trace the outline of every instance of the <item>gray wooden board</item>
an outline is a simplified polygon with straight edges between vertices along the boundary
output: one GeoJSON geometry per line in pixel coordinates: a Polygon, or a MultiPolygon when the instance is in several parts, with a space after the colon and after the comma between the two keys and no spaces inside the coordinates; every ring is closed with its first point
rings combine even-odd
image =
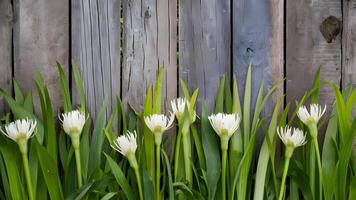
{"type": "Polygon", "coordinates": [[[230,63],[231,46],[230,1],[226,0],[215,1],[215,0],[198,1],[192,0],[180,0],[179,5],[179,77],[184,80],[187,85],[188,89],[192,92],[195,88],[199,88],[199,97],[197,103],[197,107],[198,113],[200,113],[202,101],[206,101],[211,112],[214,107],[215,97],[221,76],[226,72],[230,77],[231,61],[230,63]]]}
{"type": "MultiPolygon", "coordinates": [[[[321,81],[335,82],[338,86],[341,78],[341,40],[340,33],[335,35],[336,38],[329,43],[320,30],[320,26],[324,20],[331,16],[341,19],[341,2],[337,0],[330,0],[326,1],[322,0],[308,1],[287,1],[286,20],[287,29],[286,36],[286,67],[287,85],[286,89],[287,97],[287,102],[292,102],[292,105],[304,95],[305,91],[311,88],[315,72],[321,66],[321,81]]],[[[329,108],[334,99],[333,93],[330,87],[325,87],[320,90],[319,104],[323,105],[326,104],[329,108]]]]}
{"type": "MultiPolygon", "coordinates": [[[[14,59],[14,74],[15,78],[19,83],[21,88],[27,92],[35,89],[34,78],[35,71],[38,70],[42,73],[51,96],[55,115],[61,105],[61,95],[59,91],[59,80],[55,62],[58,61],[63,64],[67,71],[69,44],[69,12],[68,1],[48,0],[25,0],[27,1],[14,0],[14,27],[13,31],[14,59]]],[[[34,102],[37,109],[39,108],[38,97],[34,102]]]]}
{"type": "MultiPolygon", "coordinates": [[[[275,64],[276,61],[271,62],[269,52],[271,45],[272,38],[271,29],[271,23],[270,6],[268,1],[248,0],[239,0],[233,2],[233,71],[238,80],[240,97],[243,101],[246,74],[249,63],[251,63],[252,78],[251,91],[252,96],[251,103],[251,107],[254,108],[258,90],[263,79],[267,89],[272,85],[273,76],[272,78],[272,68],[282,68],[281,63],[277,66],[271,66],[271,63],[275,64]]],[[[265,107],[265,113],[268,114],[273,110],[272,101],[269,101],[265,107]]],[[[275,42],[281,42],[277,38],[275,42]]],[[[280,55],[276,58],[280,60],[280,55]]]]}
{"type": "Polygon", "coordinates": [[[169,102],[171,99],[176,97],[177,80],[176,65],[176,58],[175,54],[176,50],[176,1],[152,0],[137,0],[133,1],[124,1],[124,32],[123,57],[122,80],[122,99],[125,106],[128,102],[137,110],[142,111],[148,86],[155,83],[156,75],[160,66],[165,66],[165,77],[163,87],[163,96],[166,103],[167,101],[166,110],[170,107],[169,102]]]}
{"type": "MultiPolygon", "coordinates": [[[[71,15],[72,58],[80,69],[84,82],[88,105],[90,109],[92,116],[96,117],[106,95],[109,97],[109,102],[107,116],[116,104],[116,96],[120,96],[120,35],[120,15],[121,11],[120,4],[121,0],[112,0],[102,1],[90,0],[88,1],[71,1],[71,6],[72,10],[71,15]]],[[[72,90],[74,101],[78,102],[78,96],[75,89],[72,90]]]]}
{"type": "MultiPolygon", "coordinates": [[[[12,79],[12,33],[13,17],[11,1],[9,0],[1,0],[0,3],[0,72],[1,76],[0,81],[0,87],[11,93],[12,79]]],[[[6,106],[3,101],[3,99],[0,95],[0,114],[3,115],[7,111],[6,106]]]]}
{"type": "Polygon", "coordinates": [[[343,3],[343,23],[342,48],[343,46],[342,53],[342,79],[343,83],[342,84],[343,88],[344,88],[351,83],[354,87],[356,83],[356,0],[350,0],[350,1],[344,0],[343,3]]]}
{"type": "MultiPolygon", "coordinates": [[[[342,87],[344,88],[351,83],[355,88],[356,80],[356,0],[343,0],[343,29],[342,34],[343,32],[342,39],[342,70],[343,68],[342,75],[342,87]]],[[[354,143],[354,151],[356,151],[356,143],[354,143]]],[[[354,107],[353,113],[355,113],[355,109],[354,107]]]]}

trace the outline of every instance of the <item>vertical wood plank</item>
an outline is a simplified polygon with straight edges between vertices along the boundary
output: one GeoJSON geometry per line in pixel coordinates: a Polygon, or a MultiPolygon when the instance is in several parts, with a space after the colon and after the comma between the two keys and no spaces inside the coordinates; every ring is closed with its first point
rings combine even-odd
{"type": "Polygon", "coordinates": [[[342,76],[342,85],[344,89],[348,84],[356,85],[356,0],[343,0],[343,26],[342,45],[343,49],[342,50],[342,69],[343,67],[342,76]]]}
{"type": "MultiPolygon", "coordinates": [[[[321,69],[321,81],[326,81],[340,83],[341,73],[341,40],[339,32],[326,32],[327,29],[331,30],[335,29],[333,23],[328,23],[328,17],[332,16],[336,19],[341,19],[341,1],[335,0],[305,0],[301,1],[287,1],[287,31],[286,39],[287,43],[286,50],[287,102],[293,102],[299,99],[304,95],[305,91],[311,88],[314,75],[319,66],[321,69]],[[326,29],[320,28],[323,21],[326,29]]],[[[322,88],[320,91],[319,104],[324,104],[331,105],[334,98],[331,88],[322,88]]]]}
{"type": "MultiPolygon", "coordinates": [[[[0,72],[1,76],[0,81],[0,87],[7,91],[11,91],[12,85],[12,35],[13,19],[12,6],[10,0],[1,0],[0,3],[0,72]]],[[[5,108],[5,104],[2,97],[0,97],[0,115],[3,115],[8,109],[5,108]]]]}
{"type": "Polygon", "coordinates": [[[129,103],[135,108],[141,111],[144,103],[146,91],[149,85],[154,83],[159,66],[165,66],[166,74],[163,86],[163,96],[165,99],[167,109],[169,106],[169,100],[176,97],[177,80],[176,67],[176,1],[156,0],[136,0],[134,1],[125,1],[124,6],[124,41],[123,49],[124,53],[123,57],[122,92],[122,97],[124,104],[129,103]]]}
{"type": "MultiPolygon", "coordinates": [[[[116,100],[116,96],[120,96],[120,41],[121,37],[120,34],[121,0],[115,0],[100,1],[94,0],[89,0],[87,1],[71,1],[71,15],[72,57],[79,67],[84,81],[87,100],[92,116],[95,117],[99,111],[105,97],[109,97],[108,115],[115,105],[116,100]]],[[[78,97],[75,90],[73,90],[74,101],[78,101],[78,97]]]]}
{"type": "MultiPolygon", "coordinates": [[[[61,105],[61,98],[59,90],[59,80],[57,70],[55,63],[56,60],[63,64],[67,69],[69,47],[69,24],[68,1],[46,0],[28,0],[24,1],[18,0],[14,0],[14,17],[15,21],[14,26],[14,74],[16,79],[23,90],[27,91],[35,89],[35,85],[33,80],[35,71],[39,70],[43,75],[51,97],[55,113],[61,105]]],[[[38,105],[38,101],[35,97],[35,105],[38,105]]]]}
{"type": "MultiPolygon", "coordinates": [[[[242,98],[245,86],[245,78],[247,71],[248,65],[251,64],[252,77],[251,92],[251,103],[252,109],[255,105],[255,102],[260,85],[262,80],[264,80],[266,88],[268,88],[283,78],[283,1],[279,0],[262,1],[254,0],[238,0],[233,3],[233,70],[238,80],[239,88],[242,98]]],[[[272,104],[276,102],[283,92],[282,85],[281,85],[275,94],[273,100],[268,102],[264,111],[266,114],[271,113],[273,108],[272,104]]]]}
{"type": "Polygon", "coordinates": [[[179,77],[185,81],[189,90],[192,91],[196,88],[199,88],[199,97],[197,103],[198,112],[200,112],[201,102],[205,100],[210,110],[214,109],[214,103],[217,89],[219,85],[219,81],[221,76],[226,72],[230,77],[231,63],[230,59],[231,49],[231,23],[230,0],[224,0],[217,1],[213,0],[200,1],[190,0],[183,0],[179,2],[179,49],[179,77]]]}

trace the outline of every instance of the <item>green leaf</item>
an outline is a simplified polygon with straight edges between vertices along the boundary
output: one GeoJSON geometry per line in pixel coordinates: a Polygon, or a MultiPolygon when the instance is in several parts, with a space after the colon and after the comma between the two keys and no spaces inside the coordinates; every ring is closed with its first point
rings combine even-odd
{"type": "Polygon", "coordinates": [[[174,198],[173,181],[171,171],[170,165],[168,157],[164,151],[162,150],[161,149],[161,154],[162,154],[164,159],[162,160],[166,161],[164,163],[166,164],[166,168],[168,180],[168,185],[169,193],[168,191],[169,196],[168,198],[169,200],[173,200],[174,198]]]}
{"type": "MultiPolygon", "coordinates": [[[[275,171],[274,166],[274,162],[275,162],[274,158],[275,150],[275,142],[271,142],[276,140],[275,134],[278,121],[277,118],[283,101],[282,97],[277,103],[274,110],[271,120],[269,128],[262,145],[260,151],[260,155],[259,153],[257,168],[256,173],[256,177],[254,193],[254,199],[257,200],[263,200],[265,191],[264,192],[265,187],[268,170],[269,164],[270,161],[272,169],[271,170],[275,171]]],[[[276,189],[277,192],[278,188],[274,188],[276,189]]],[[[278,192],[275,193],[278,195],[278,192]]]]}
{"type": "Polygon", "coordinates": [[[91,176],[94,171],[99,167],[101,158],[102,150],[102,146],[104,141],[104,137],[103,130],[105,125],[106,109],[108,102],[108,97],[106,96],[103,103],[96,120],[94,127],[90,148],[89,160],[88,171],[88,175],[91,176]]]}
{"type": "Polygon", "coordinates": [[[215,104],[215,112],[213,113],[221,113],[223,112],[224,102],[224,93],[226,76],[224,75],[221,79],[219,85],[219,86],[216,97],[215,104]]]}
{"type": "Polygon", "coordinates": [[[119,184],[123,191],[126,195],[126,196],[129,200],[133,200],[134,198],[133,193],[128,182],[127,181],[124,174],[123,173],[121,169],[117,164],[109,155],[105,154],[106,157],[109,165],[114,176],[118,184],[119,184]]]}
{"type": "Polygon", "coordinates": [[[155,163],[154,144],[154,136],[150,131],[146,125],[143,118],[143,117],[144,117],[153,114],[152,106],[152,88],[153,87],[149,86],[146,97],[144,109],[143,114],[143,116],[141,120],[143,127],[143,137],[145,138],[143,141],[144,145],[146,162],[146,166],[148,171],[148,175],[152,178],[154,177],[155,169],[155,163]]]}
{"type": "Polygon", "coordinates": [[[162,105],[161,106],[162,96],[162,85],[164,72],[164,68],[162,66],[159,70],[158,75],[157,77],[155,86],[153,100],[154,98],[153,107],[153,113],[155,114],[159,114],[161,113],[161,109],[162,105]]]}
{"type": "Polygon", "coordinates": [[[221,171],[221,161],[219,148],[218,139],[212,129],[209,122],[208,117],[207,109],[206,105],[203,105],[202,110],[201,122],[202,132],[202,143],[206,161],[206,170],[208,186],[208,192],[209,196],[208,199],[213,200],[211,199],[215,199],[215,195],[218,182],[220,177],[221,171]]]}
{"type": "Polygon", "coordinates": [[[43,147],[37,142],[35,142],[38,157],[42,171],[44,179],[46,183],[50,197],[54,200],[58,199],[59,200],[64,199],[63,193],[62,190],[57,167],[56,163],[51,155],[46,151],[44,147],[43,147]]]}
{"type": "Polygon", "coordinates": [[[60,89],[62,96],[63,100],[63,104],[64,112],[68,112],[72,110],[71,95],[70,97],[69,83],[62,66],[58,61],[56,62],[59,76],[60,82],[60,89]]]}
{"type": "Polygon", "coordinates": [[[180,84],[185,97],[189,102],[190,100],[190,96],[187,88],[186,85],[182,79],[180,79],[180,84]]]}
{"type": "Polygon", "coordinates": [[[242,123],[243,121],[243,138],[244,150],[246,151],[250,135],[250,113],[251,95],[251,64],[249,64],[248,69],[246,76],[245,87],[244,101],[242,123]]]}
{"type": "Polygon", "coordinates": [[[87,112],[86,103],[86,99],[84,87],[84,83],[80,75],[80,73],[79,69],[76,64],[72,60],[72,72],[74,77],[77,93],[79,94],[79,98],[81,107],[81,111],[85,113],[89,113],[87,112]]]}

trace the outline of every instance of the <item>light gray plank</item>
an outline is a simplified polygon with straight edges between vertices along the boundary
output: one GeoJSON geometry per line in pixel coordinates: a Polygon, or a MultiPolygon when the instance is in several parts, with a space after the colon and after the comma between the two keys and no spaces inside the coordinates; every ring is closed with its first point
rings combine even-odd
{"type": "MultiPolygon", "coordinates": [[[[7,91],[11,92],[12,86],[12,35],[13,17],[11,1],[9,0],[1,0],[0,3],[0,72],[1,76],[0,81],[0,87],[7,91]]],[[[7,109],[2,97],[0,97],[0,114],[3,115],[9,109],[7,109]]]]}
{"type": "Polygon", "coordinates": [[[199,97],[197,103],[197,108],[199,113],[202,101],[206,101],[211,111],[214,107],[215,97],[221,76],[225,73],[230,74],[231,67],[230,56],[231,29],[230,18],[230,1],[226,0],[217,1],[213,0],[202,1],[186,0],[179,1],[180,8],[179,13],[179,77],[185,81],[189,90],[192,91],[196,88],[199,88],[199,97]]]}
{"type": "MultiPolygon", "coordinates": [[[[121,0],[111,0],[103,1],[90,0],[86,1],[72,1],[71,5],[72,11],[71,15],[72,57],[79,67],[84,81],[87,98],[88,106],[93,117],[97,115],[105,97],[109,97],[109,107],[107,114],[109,114],[115,105],[116,100],[116,96],[120,96],[120,74],[121,70],[120,65],[120,38],[121,28],[120,24],[121,4],[121,0]]],[[[74,101],[78,102],[78,97],[74,88],[73,92],[74,101]]]]}
{"type": "Polygon", "coordinates": [[[159,66],[164,66],[166,71],[163,87],[163,96],[165,100],[167,108],[169,107],[169,100],[176,97],[177,80],[176,67],[176,58],[175,54],[176,50],[176,1],[154,0],[137,0],[133,1],[125,1],[124,6],[124,41],[123,49],[122,98],[124,104],[129,103],[138,111],[142,111],[147,89],[150,84],[154,84],[159,66]]]}
{"type": "Polygon", "coordinates": [[[343,0],[343,26],[342,45],[343,49],[342,58],[342,64],[343,68],[342,75],[342,79],[343,83],[342,84],[343,88],[350,84],[355,85],[356,83],[356,0],[343,0]]]}
{"type": "MultiPolygon", "coordinates": [[[[59,91],[59,80],[55,61],[62,63],[67,71],[69,44],[69,24],[68,1],[48,0],[25,0],[27,1],[14,0],[14,27],[13,31],[14,35],[13,41],[14,45],[14,74],[16,79],[19,83],[21,88],[25,91],[35,90],[34,77],[34,72],[37,70],[41,71],[43,75],[51,96],[55,115],[61,105],[61,95],[59,91]]],[[[35,98],[35,105],[38,109],[38,98],[35,98]]]]}
{"type": "MultiPolygon", "coordinates": [[[[326,37],[323,36],[320,27],[324,20],[331,16],[341,19],[341,1],[335,0],[320,0],[308,1],[305,0],[301,1],[287,1],[287,31],[286,42],[287,40],[286,52],[287,102],[294,102],[302,97],[306,91],[312,87],[313,78],[318,67],[321,67],[321,81],[335,82],[338,86],[341,76],[341,40],[340,33],[329,34],[327,30],[332,30],[333,25],[329,24],[323,30],[326,37]]],[[[334,99],[332,91],[330,87],[325,87],[320,90],[319,104],[327,104],[329,108],[334,99]]]]}

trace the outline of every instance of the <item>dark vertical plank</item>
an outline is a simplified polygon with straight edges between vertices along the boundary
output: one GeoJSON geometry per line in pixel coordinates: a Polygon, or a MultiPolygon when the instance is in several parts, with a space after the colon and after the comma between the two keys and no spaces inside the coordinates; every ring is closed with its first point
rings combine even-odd
{"type": "MultiPolygon", "coordinates": [[[[286,54],[287,100],[289,102],[293,102],[301,98],[304,94],[306,90],[311,88],[313,80],[314,74],[319,67],[321,67],[321,81],[326,81],[340,83],[341,73],[341,42],[340,31],[334,30],[338,28],[332,20],[333,16],[337,20],[341,19],[341,1],[335,0],[315,0],[313,1],[307,0],[301,1],[288,1],[286,7],[287,17],[286,54]],[[323,28],[320,28],[324,21],[323,28]],[[332,17],[328,19],[331,15],[332,17]]],[[[332,89],[323,87],[320,91],[319,103],[330,105],[334,99],[332,89]]]]}
{"type": "MultiPolygon", "coordinates": [[[[279,0],[262,1],[256,0],[238,0],[233,2],[233,70],[237,77],[240,90],[243,98],[243,94],[245,86],[245,78],[247,70],[249,64],[251,64],[252,75],[251,94],[251,103],[252,109],[255,105],[255,102],[262,79],[263,80],[267,89],[283,78],[283,1],[279,0]]],[[[273,105],[281,95],[283,90],[281,85],[275,94],[273,100],[268,102],[264,109],[265,114],[272,113],[273,105]]]]}
{"type": "MultiPolygon", "coordinates": [[[[59,80],[57,70],[55,63],[56,60],[63,64],[67,69],[69,46],[69,12],[68,1],[48,0],[14,0],[14,36],[13,40],[14,46],[14,74],[16,79],[19,83],[21,88],[27,91],[36,89],[33,80],[35,70],[41,71],[43,75],[51,96],[53,105],[55,112],[61,105],[61,98],[59,90],[59,80]]],[[[35,105],[38,105],[38,101],[35,97],[35,105]]]]}
{"type": "MultiPolygon", "coordinates": [[[[114,106],[116,101],[116,96],[120,96],[120,23],[121,5],[120,0],[109,0],[103,1],[89,0],[87,1],[71,1],[71,15],[72,57],[79,67],[84,81],[88,105],[91,111],[92,116],[96,116],[103,102],[105,96],[109,96],[109,105],[108,114],[114,106]]],[[[73,94],[75,101],[77,101],[77,95],[74,89],[73,94]]]]}
{"type": "MultiPolygon", "coordinates": [[[[8,91],[11,91],[12,85],[12,35],[13,17],[11,1],[9,0],[1,0],[0,3],[0,72],[1,76],[0,81],[0,87],[8,91]]],[[[2,97],[0,97],[0,115],[3,115],[7,110],[3,101],[2,97]]]]}
{"type": "Polygon", "coordinates": [[[343,83],[342,84],[343,88],[350,84],[355,85],[356,83],[356,0],[343,0],[343,23],[342,48],[343,46],[342,53],[342,69],[343,67],[342,75],[342,79],[343,83]]]}
{"type": "Polygon", "coordinates": [[[177,80],[176,69],[176,11],[176,1],[154,0],[136,0],[134,1],[124,1],[124,38],[123,53],[122,96],[124,104],[129,103],[135,108],[141,111],[144,103],[146,91],[149,85],[154,83],[159,66],[164,66],[166,71],[166,76],[163,87],[164,92],[163,94],[167,108],[169,105],[169,100],[176,97],[177,80]]]}
{"type": "Polygon", "coordinates": [[[230,74],[231,65],[230,56],[231,39],[230,0],[224,0],[217,1],[213,0],[199,1],[191,0],[183,0],[179,2],[179,77],[185,81],[190,91],[199,88],[199,95],[197,108],[200,110],[201,102],[205,100],[211,110],[214,104],[217,89],[220,77],[225,73],[230,74]]]}

